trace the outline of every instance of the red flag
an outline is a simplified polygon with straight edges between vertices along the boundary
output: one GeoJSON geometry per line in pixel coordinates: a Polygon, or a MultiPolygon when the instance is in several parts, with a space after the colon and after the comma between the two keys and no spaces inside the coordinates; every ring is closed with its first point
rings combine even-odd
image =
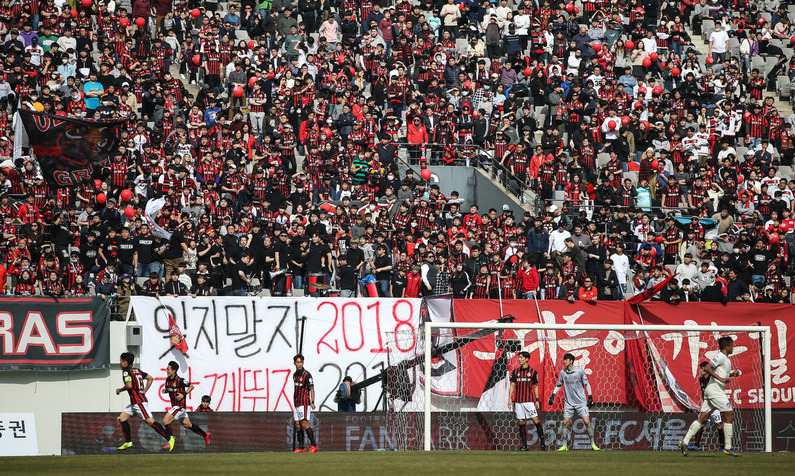
{"type": "Polygon", "coordinates": [[[667,285],[673,277],[673,274],[667,271],[667,276],[664,280],[636,295],[626,300],[630,304],[638,304],[654,296],[663,290],[667,285]]]}
{"type": "Polygon", "coordinates": [[[185,340],[181,330],[178,326],[175,317],[170,313],[168,319],[170,340],[173,347],[180,351],[187,356],[188,346],[186,340],[185,340]]]}

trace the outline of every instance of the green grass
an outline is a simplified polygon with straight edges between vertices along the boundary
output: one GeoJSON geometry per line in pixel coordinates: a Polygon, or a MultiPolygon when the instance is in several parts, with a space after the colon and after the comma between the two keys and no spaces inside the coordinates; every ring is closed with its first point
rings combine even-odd
{"type": "Polygon", "coordinates": [[[129,474],[144,475],[265,474],[309,476],[375,474],[379,476],[394,475],[444,474],[489,476],[493,475],[540,474],[596,476],[601,475],[619,476],[628,475],[650,476],[657,475],[672,476],[695,475],[725,476],[732,475],[782,475],[795,473],[795,454],[747,454],[735,459],[712,453],[696,453],[686,458],[674,452],[660,453],[630,451],[593,453],[589,451],[577,451],[566,454],[502,452],[329,452],[314,454],[268,453],[225,453],[161,455],[145,454],[50,457],[22,457],[0,458],[0,475],[82,475],[91,474],[112,475],[129,474]]]}

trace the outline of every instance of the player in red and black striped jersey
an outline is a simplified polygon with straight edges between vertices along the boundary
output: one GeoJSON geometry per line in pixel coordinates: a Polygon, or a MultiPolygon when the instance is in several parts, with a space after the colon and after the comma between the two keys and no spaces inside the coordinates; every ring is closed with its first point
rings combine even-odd
{"type": "Polygon", "coordinates": [[[313,382],[311,374],[303,367],[304,361],[303,355],[297,354],[294,358],[295,371],[293,375],[294,389],[294,408],[293,412],[294,426],[294,434],[293,443],[295,446],[296,440],[295,435],[297,435],[298,447],[294,446],[293,451],[297,453],[304,452],[304,432],[309,437],[310,443],[309,452],[313,453],[317,453],[317,448],[313,430],[311,426],[311,413],[314,408],[315,395],[313,382]]]}
{"type": "Polygon", "coordinates": [[[172,408],[163,416],[163,426],[168,427],[174,420],[181,420],[184,427],[194,432],[205,440],[205,446],[209,446],[212,434],[203,430],[197,425],[191,422],[186,407],[188,397],[195,387],[177,374],[180,365],[174,361],[170,361],[167,367],[167,377],[164,385],[163,392],[169,395],[172,408]]]}
{"type": "Polygon", "coordinates": [[[163,445],[169,451],[173,451],[175,439],[169,430],[160,423],[155,421],[148,408],[145,394],[151,386],[153,381],[152,376],[138,369],[133,367],[134,357],[132,353],[126,352],[120,355],[120,364],[124,385],[116,390],[116,395],[126,390],[130,398],[130,404],[125,407],[117,418],[124,434],[125,440],[117,449],[126,450],[133,447],[129,418],[136,415],[141,416],[145,422],[167,441],[167,446],[163,445]]]}
{"type": "MultiPolygon", "coordinates": [[[[723,425],[720,412],[716,410],[709,416],[709,420],[717,427],[720,448],[724,448],[725,446],[723,425]]],[[[707,361],[702,361],[699,366],[700,375],[699,376],[699,385],[703,399],[704,392],[707,385],[712,377],[706,370],[707,366],[712,365],[707,361]]],[[[692,450],[698,450],[701,446],[701,442],[704,431],[704,426],[702,426],[693,438],[692,446],[687,449],[692,450]]]]}
{"type": "Polygon", "coordinates": [[[521,443],[520,451],[527,451],[527,419],[532,420],[537,430],[541,450],[546,450],[543,430],[536,403],[539,399],[538,382],[538,374],[529,364],[530,353],[526,351],[521,351],[518,356],[519,366],[510,372],[510,397],[513,404],[521,443]]]}

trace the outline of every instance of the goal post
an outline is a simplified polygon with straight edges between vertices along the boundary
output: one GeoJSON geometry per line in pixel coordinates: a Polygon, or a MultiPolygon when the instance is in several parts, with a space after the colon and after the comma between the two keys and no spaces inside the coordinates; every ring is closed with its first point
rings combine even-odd
{"type": "MultiPolygon", "coordinates": [[[[546,347],[581,349],[589,344],[593,349],[610,348],[612,353],[591,361],[591,380],[596,386],[613,384],[630,374],[644,373],[647,394],[654,396],[657,406],[649,415],[661,422],[679,415],[678,430],[682,430],[683,414],[696,414],[701,401],[700,391],[683,392],[680,384],[697,385],[692,377],[697,371],[697,364],[717,349],[717,337],[731,334],[738,343],[731,357],[733,368],[748,367],[752,372],[743,380],[749,388],[739,389],[730,384],[727,390],[745,393],[744,407],[734,406],[735,426],[734,439],[744,451],[772,451],[771,353],[771,331],[769,326],[565,324],[475,322],[467,323],[425,321],[419,338],[417,358],[403,369],[403,373],[416,362],[415,377],[409,388],[401,391],[405,400],[398,407],[393,403],[389,411],[398,419],[395,429],[406,441],[398,449],[435,450],[433,425],[448,417],[448,423],[468,428],[473,417],[491,439],[504,439],[489,446],[496,449],[510,449],[508,441],[515,434],[513,413],[505,408],[505,403],[491,407],[482,404],[486,394],[480,396],[458,392],[442,393],[433,391],[434,361],[439,362],[441,349],[461,349],[482,338],[514,343],[501,347],[508,356],[501,356],[501,366],[488,377],[493,381],[495,373],[504,385],[509,371],[507,362],[520,350],[531,350],[543,361],[546,347]],[[631,343],[644,357],[632,362],[643,362],[644,368],[632,370],[627,352],[631,343]],[[681,371],[684,352],[690,352],[686,372],[681,371]],[[436,343],[441,335],[446,335],[446,347],[436,343]],[[666,355],[666,346],[675,348],[676,354],[666,355]],[[672,365],[677,354],[679,373],[672,365]]],[[[595,404],[594,414],[618,415],[640,411],[627,399],[608,396],[603,405],[595,404]]],[[[544,364],[537,360],[535,365],[546,367],[544,392],[538,403],[545,402],[562,365],[559,358],[552,366],[552,353],[548,351],[544,364]]],[[[456,380],[471,383],[470,369],[465,360],[458,360],[456,380]]],[[[626,383],[626,395],[639,394],[638,382],[626,383]]],[[[480,360],[490,358],[496,362],[500,349],[494,355],[479,351],[480,360]]],[[[560,407],[541,414],[560,414],[560,407]]],[[[712,449],[718,443],[713,432],[712,449]]],[[[670,443],[655,449],[670,449],[670,443]]],[[[504,401],[507,395],[503,392],[498,398],[504,401]]],[[[582,365],[579,356],[574,366],[582,365]]]]}

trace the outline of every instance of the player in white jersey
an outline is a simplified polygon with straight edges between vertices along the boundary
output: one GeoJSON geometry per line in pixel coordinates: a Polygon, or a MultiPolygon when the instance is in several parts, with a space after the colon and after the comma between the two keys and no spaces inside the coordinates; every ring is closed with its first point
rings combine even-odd
{"type": "Polygon", "coordinates": [[[732,370],[729,357],[733,351],[733,341],[731,337],[725,336],[718,339],[719,352],[703,370],[711,376],[703,392],[703,400],[699,416],[690,426],[684,438],[679,444],[680,449],[685,457],[688,453],[688,445],[690,441],[704,425],[709,417],[715,410],[719,411],[723,423],[724,443],[723,454],[731,456],[739,456],[732,449],[733,423],[733,412],[731,404],[725,390],[726,385],[731,378],[741,375],[740,370],[732,370]]]}
{"type": "Polygon", "coordinates": [[[568,442],[573,419],[579,416],[586,426],[591,442],[591,446],[594,451],[601,450],[596,444],[594,438],[594,430],[589,417],[589,407],[593,405],[593,398],[590,386],[584,368],[574,368],[573,364],[575,359],[574,354],[566,353],[563,358],[564,368],[560,373],[558,381],[549,398],[548,404],[553,405],[556,394],[560,388],[564,387],[564,403],[562,436],[563,444],[557,451],[568,451],[568,442]]]}

